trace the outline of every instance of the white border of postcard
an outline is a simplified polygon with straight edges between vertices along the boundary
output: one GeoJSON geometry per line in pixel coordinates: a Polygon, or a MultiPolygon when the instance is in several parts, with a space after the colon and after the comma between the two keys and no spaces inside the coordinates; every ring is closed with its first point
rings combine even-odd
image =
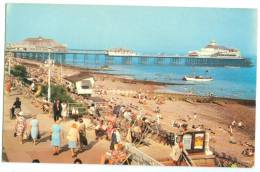
{"type": "MultiPolygon", "coordinates": [[[[0,0],[0,6],[1,10],[0,11],[1,16],[0,21],[1,25],[0,29],[0,43],[1,47],[0,50],[1,54],[0,67],[1,71],[0,80],[1,84],[0,85],[0,102],[1,118],[0,116],[1,131],[2,131],[2,127],[3,97],[3,75],[2,71],[4,62],[3,54],[4,56],[4,48],[5,30],[4,26],[5,20],[5,3],[35,3],[78,4],[84,4],[107,5],[125,5],[148,6],[166,6],[189,7],[215,7],[238,8],[255,8],[259,10],[259,4],[260,4],[258,0],[35,0],[0,0]]],[[[121,172],[124,170],[125,172],[142,171],[150,171],[150,172],[162,170],[165,171],[180,171],[184,172],[188,171],[201,172],[201,170],[222,171],[229,171],[233,170],[240,171],[260,171],[260,153],[259,128],[260,124],[259,117],[260,114],[259,109],[259,92],[257,88],[256,94],[256,125],[256,141],[256,145],[255,167],[247,169],[215,168],[195,168],[179,167],[175,168],[171,167],[154,167],[132,166],[113,166],[91,165],[80,165],[58,164],[47,164],[5,163],[0,163],[0,171],[7,172],[37,171],[41,172],[52,171],[59,169],[59,171],[75,171],[79,172],[84,171],[116,171],[121,172]]],[[[0,131],[0,139],[1,137],[0,147],[2,147],[2,133],[0,131]]],[[[259,33],[258,34],[257,44],[258,51],[259,49],[259,33]]],[[[257,78],[259,75],[259,71],[257,67],[257,78]]],[[[259,79],[257,79],[257,87],[259,86],[259,79]]],[[[259,25],[259,11],[257,18],[259,25]]],[[[257,66],[259,65],[259,60],[257,60],[257,66]]],[[[259,52],[257,54],[259,57],[259,52]]]]}

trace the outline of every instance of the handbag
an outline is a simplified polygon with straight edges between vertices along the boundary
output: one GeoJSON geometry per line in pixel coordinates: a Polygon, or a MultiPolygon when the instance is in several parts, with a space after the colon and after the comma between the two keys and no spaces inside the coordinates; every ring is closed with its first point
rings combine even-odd
{"type": "Polygon", "coordinates": [[[41,137],[40,132],[38,132],[37,139],[40,139],[41,137]]]}
{"type": "Polygon", "coordinates": [[[23,139],[26,140],[28,139],[28,134],[29,133],[25,132],[23,134],[23,139]]]}

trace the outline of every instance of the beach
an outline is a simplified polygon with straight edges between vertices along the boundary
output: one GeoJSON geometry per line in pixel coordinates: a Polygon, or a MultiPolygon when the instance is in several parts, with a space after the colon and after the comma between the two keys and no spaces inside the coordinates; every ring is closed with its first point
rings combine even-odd
{"type": "MultiPolygon", "coordinates": [[[[189,94],[163,93],[157,91],[165,88],[167,84],[159,82],[137,80],[114,74],[101,73],[98,71],[65,65],[61,66],[55,65],[52,70],[52,82],[64,84],[64,78],[68,76],[82,72],[86,72],[93,76],[95,81],[93,97],[99,97],[106,100],[109,103],[114,103],[132,106],[135,113],[139,113],[141,108],[142,113],[151,119],[156,119],[155,108],[159,106],[161,117],[160,125],[166,130],[176,132],[176,130],[172,125],[174,121],[184,121],[188,124],[188,128],[202,126],[206,131],[210,133],[210,148],[219,154],[224,153],[232,157],[236,157],[238,161],[243,163],[250,167],[254,166],[254,156],[248,157],[242,156],[242,151],[250,145],[255,146],[255,100],[245,100],[193,95],[189,94]],[[229,127],[233,120],[237,122],[242,121],[245,127],[241,128],[237,127],[233,129],[233,136],[236,141],[235,143],[230,143],[230,134],[229,127]],[[139,101],[138,95],[144,97],[143,103],[139,101]]],[[[19,64],[26,66],[31,77],[41,79],[41,81],[47,83],[47,69],[42,62],[25,59],[12,58],[12,65],[19,64]]],[[[170,152],[159,153],[160,144],[151,141],[153,149],[145,147],[139,148],[152,157],[158,160],[169,157],[170,152]]],[[[8,126],[4,122],[4,140],[9,136],[5,133],[8,126]]],[[[170,151],[169,148],[164,147],[160,150],[170,151]]],[[[5,108],[5,115],[9,110],[5,108]]],[[[5,96],[5,100],[9,98],[5,96]]],[[[4,143],[4,147],[8,146],[4,143]]],[[[18,161],[19,159],[14,159],[18,161]]]]}

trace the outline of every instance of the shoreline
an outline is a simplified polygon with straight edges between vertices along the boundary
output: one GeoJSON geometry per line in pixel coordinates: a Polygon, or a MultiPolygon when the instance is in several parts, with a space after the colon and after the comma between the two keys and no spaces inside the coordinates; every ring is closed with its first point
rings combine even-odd
{"type": "MultiPolygon", "coordinates": [[[[97,75],[103,77],[113,77],[113,79],[129,84],[138,84],[149,85],[155,87],[155,89],[153,89],[153,94],[168,96],[174,96],[179,98],[180,99],[190,98],[193,102],[198,100],[202,102],[206,101],[206,103],[208,99],[212,99],[211,100],[210,102],[215,101],[226,101],[232,103],[238,103],[243,105],[256,106],[256,100],[248,99],[231,98],[227,97],[210,96],[200,95],[185,93],[177,93],[167,92],[161,91],[163,92],[157,92],[159,87],[160,88],[164,88],[169,85],[195,85],[193,84],[187,84],[171,83],[155,81],[148,81],[144,80],[132,79],[123,77],[121,77],[126,75],[115,74],[111,74],[103,72],[96,72],[99,71],[105,71],[103,70],[87,68],[65,64],[62,64],[62,67],[80,72],[88,72],[93,75],[97,75]]],[[[37,67],[35,65],[39,66],[40,64],[44,64],[43,62],[35,60],[27,59],[21,59],[27,61],[34,62],[34,64],[30,63],[22,62],[21,63],[25,65],[31,65],[35,67],[37,67]]],[[[54,65],[60,67],[61,65],[59,64],[54,65]]]]}
{"type": "MultiPolygon", "coordinates": [[[[96,71],[100,71],[97,69],[91,69],[80,67],[69,65],[62,65],[63,67],[67,67],[71,69],[78,70],[82,72],[89,72],[96,75],[105,75],[115,77],[121,81],[131,84],[137,84],[135,83],[144,84],[149,84],[154,86],[158,86],[177,85],[195,85],[193,84],[185,84],[169,83],[154,81],[148,81],[135,79],[131,79],[122,77],[119,77],[122,75],[105,73],[95,72],[96,71]]],[[[162,92],[156,92],[156,89],[155,92],[157,94],[172,96],[182,96],[194,99],[198,98],[205,99],[212,98],[216,100],[223,101],[228,101],[245,105],[255,106],[256,104],[256,100],[248,99],[229,98],[227,97],[209,96],[198,95],[185,93],[180,93],[162,92]]],[[[58,65],[56,66],[61,66],[59,65],[58,65]]]]}

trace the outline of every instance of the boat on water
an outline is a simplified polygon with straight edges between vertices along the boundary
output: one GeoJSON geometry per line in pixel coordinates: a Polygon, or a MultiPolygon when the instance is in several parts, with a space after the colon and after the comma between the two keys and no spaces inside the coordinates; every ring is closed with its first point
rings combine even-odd
{"type": "Polygon", "coordinates": [[[241,55],[240,50],[232,48],[228,48],[224,46],[219,45],[215,42],[217,41],[212,40],[206,47],[202,48],[199,50],[189,51],[188,54],[189,57],[203,58],[207,57],[208,58],[210,57],[215,58],[219,58],[236,59],[240,59],[244,58],[241,55]]]}
{"type": "Polygon", "coordinates": [[[111,68],[107,65],[103,65],[99,67],[101,68],[99,69],[104,70],[111,70],[111,68]]]}
{"type": "Polygon", "coordinates": [[[183,79],[185,81],[195,81],[204,82],[211,81],[214,79],[212,77],[208,77],[198,76],[184,76],[183,79]]]}

